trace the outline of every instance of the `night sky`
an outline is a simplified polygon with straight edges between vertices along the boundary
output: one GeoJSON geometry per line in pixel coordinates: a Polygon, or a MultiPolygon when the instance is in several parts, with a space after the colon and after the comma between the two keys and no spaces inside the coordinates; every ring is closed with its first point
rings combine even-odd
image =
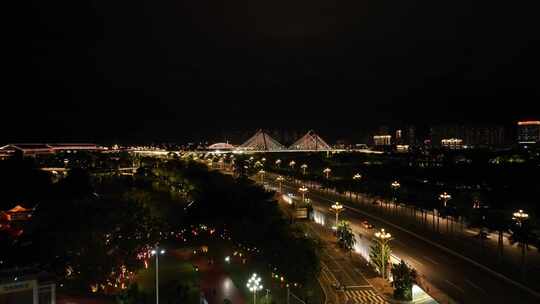
{"type": "Polygon", "coordinates": [[[384,124],[410,123],[423,125],[445,122],[488,122],[510,124],[520,118],[540,118],[540,34],[538,27],[537,7],[525,3],[508,1],[358,0],[228,0],[158,0],[120,1],[114,0],[35,1],[13,16],[5,41],[8,80],[2,104],[1,142],[38,140],[141,141],[162,140],[185,141],[225,133],[229,130],[265,128],[314,128],[332,138],[353,135],[384,124]]]}

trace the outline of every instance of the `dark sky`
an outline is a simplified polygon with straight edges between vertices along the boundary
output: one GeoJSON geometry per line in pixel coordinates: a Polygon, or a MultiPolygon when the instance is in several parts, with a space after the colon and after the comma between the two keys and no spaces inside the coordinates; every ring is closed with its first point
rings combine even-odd
{"type": "Polygon", "coordinates": [[[509,124],[520,118],[540,118],[540,37],[536,7],[526,2],[495,1],[371,0],[158,0],[79,0],[33,1],[18,14],[14,14],[6,39],[8,80],[2,105],[1,141],[49,140],[176,140],[181,141],[237,129],[274,128],[319,128],[333,137],[361,133],[367,128],[396,123],[430,124],[444,122],[491,122],[509,124]]]}

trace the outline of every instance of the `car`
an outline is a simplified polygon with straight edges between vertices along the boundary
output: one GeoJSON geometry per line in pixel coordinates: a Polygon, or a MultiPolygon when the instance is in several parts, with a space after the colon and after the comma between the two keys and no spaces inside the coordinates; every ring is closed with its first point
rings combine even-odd
{"type": "Polygon", "coordinates": [[[362,226],[366,229],[373,229],[374,227],[373,225],[366,220],[365,219],[362,223],[362,226]]]}

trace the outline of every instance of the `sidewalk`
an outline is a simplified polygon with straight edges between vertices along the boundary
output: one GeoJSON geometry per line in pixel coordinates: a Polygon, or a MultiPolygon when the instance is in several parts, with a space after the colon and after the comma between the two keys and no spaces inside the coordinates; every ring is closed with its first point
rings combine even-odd
{"type": "Polygon", "coordinates": [[[367,281],[368,285],[374,289],[389,302],[395,302],[392,297],[393,293],[393,289],[388,281],[380,277],[367,262],[357,254],[348,255],[348,254],[344,252],[338,247],[335,235],[328,229],[312,222],[305,223],[309,230],[314,232],[321,241],[336,255],[336,259],[340,261],[343,265],[343,268],[352,273],[357,273],[355,274],[361,278],[352,283],[359,284],[356,282],[364,280],[367,281]]]}

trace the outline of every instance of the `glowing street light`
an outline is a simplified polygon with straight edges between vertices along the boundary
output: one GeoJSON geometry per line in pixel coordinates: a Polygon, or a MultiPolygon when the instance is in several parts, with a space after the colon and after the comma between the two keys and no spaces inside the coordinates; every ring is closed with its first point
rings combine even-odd
{"type": "Polygon", "coordinates": [[[339,213],[342,212],[344,207],[343,206],[340,202],[336,202],[331,206],[331,210],[334,212],[335,212],[336,217],[335,218],[335,227],[332,228],[337,229],[338,225],[339,217],[339,213]]]}
{"type": "Polygon", "coordinates": [[[519,226],[522,226],[523,221],[527,220],[529,216],[529,215],[522,210],[521,209],[516,212],[513,213],[513,219],[517,222],[519,226]]]}
{"type": "Polygon", "coordinates": [[[294,169],[294,167],[296,163],[293,159],[289,164],[289,166],[292,168],[290,169],[294,169]]]}
{"type": "Polygon", "coordinates": [[[285,179],[281,176],[278,176],[276,179],[276,180],[279,184],[279,191],[281,194],[282,190],[282,183],[284,180],[285,179]]]}
{"type": "MultiPolygon", "coordinates": [[[[526,237],[525,239],[518,238],[518,242],[520,243],[521,249],[521,270],[523,278],[525,278],[525,268],[526,264],[525,262],[526,250],[528,246],[526,237]]],[[[523,222],[527,220],[529,216],[529,215],[522,210],[521,209],[516,212],[513,213],[513,218],[517,223],[518,229],[523,229],[523,222]]],[[[524,232],[523,230],[522,233],[524,232]]]]}
{"type": "Polygon", "coordinates": [[[452,199],[452,196],[446,192],[445,192],[441,194],[440,193],[439,198],[442,202],[443,200],[443,206],[445,207],[447,206],[447,202],[452,199]]]}
{"type": "Polygon", "coordinates": [[[301,167],[303,171],[304,176],[306,174],[306,170],[308,166],[307,164],[302,164],[301,167]]]}
{"type": "Polygon", "coordinates": [[[302,197],[302,202],[306,201],[305,200],[305,193],[308,192],[309,189],[303,185],[303,186],[299,188],[300,193],[301,191],[302,197]]]}
{"type": "Polygon", "coordinates": [[[327,179],[329,178],[329,174],[330,174],[332,170],[329,168],[325,168],[323,171],[323,173],[325,173],[327,179]]]}
{"type": "MultiPolygon", "coordinates": [[[[351,178],[355,181],[360,181],[362,179],[362,175],[359,173],[357,173],[351,178]]],[[[358,196],[358,192],[354,193],[356,194],[356,198],[358,201],[359,194],[358,196]]],[[[352,198],[352,192],[351,194],[351,200],[352,198]]]]}
{"type": "Polygon", "coordinates": [[[375,233],[375,237],[381,240],[387,240],[391,238],[392,237],[390,233],[385,232],[385,229],[381,229],[380,231],[375,233]]]}
{"type": "Polygon", "coordinates": [[[248,281],[246,285],[248,289],[252,292],[253,292],[253,304],[256,304],[256,295],[257,291],[264,289],[261,283],[261,279],[255,272],[248,281]]]}
{"type": "Polygon", "coordinates": [[[156,267],[156,280],[155,278],[156,284],[156,304],[159,304],[159,255],[163,255],[165,254],[165,250],[158,247],[155,247],[154,249],[150,251],[151,255],[155,256],[156,257],[155,261],[156,267]]]}
{"type": "Polygon", "coordinates": [[[393,181],[390,185],[393,191],[394,209],[397,209],[397,193],[401,186],[399,182],[397,181],[393,181]]]}
{"type": "Polygon", "coordinates": [[[387,278],[387,268],[390,258],[391,249],[388,244],[392,237],[391,233],[384,232],[386,230],[382,229],[374,234],[376,242],[375,242],[377,247],[378,245],[380,254],[377,259],[379,269],[383,278],[387,278]]]}

